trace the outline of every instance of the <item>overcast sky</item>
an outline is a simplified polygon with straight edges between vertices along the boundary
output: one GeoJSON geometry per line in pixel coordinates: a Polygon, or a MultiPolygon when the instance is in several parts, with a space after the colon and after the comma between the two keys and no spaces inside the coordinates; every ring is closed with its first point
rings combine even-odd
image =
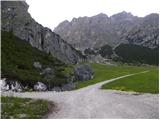
{"type": "Polygon", "coordinates": [[[53,30],[59,23],[65,20],[72,20],[73,17],[78,18],[76,17],[91,16],[101,13],[104,13],[110,16],[112,15],[123,11],[130,12],[134,15],[138,16],[142,16],[141,17],[151,13],[159,13],[160,9],[160,0],[26,0],[30,7],[29,6],[29,11],[31,15],[35,20],[41,24],[46,27],[48,27],[53,30]]]}

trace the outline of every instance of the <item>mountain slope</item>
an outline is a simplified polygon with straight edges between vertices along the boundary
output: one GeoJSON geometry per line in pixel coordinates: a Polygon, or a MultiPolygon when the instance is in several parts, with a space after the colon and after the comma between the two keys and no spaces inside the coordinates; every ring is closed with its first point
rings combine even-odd
{"type": "Polygon", "coordinates": [[[139,45],[145,46],[150,48],[154,48],[158,47],[159,43],[159,15],[157,14],[150,14],[143,18],[142,22],[140,22],[140,24],[133,27],[133,29],[132,29],[125,34],[122,39],[124,40],[124,39],[128,40],[129,43],[139,45]]]}
{"type": "Polygon", "coordinates": [[[92,49],[99,48],[107,44],[113,47],[115,47],[122,43],[129,43],[136,44],[144,46],[151,48],[154,48],[158,46],[159,34],[158,36],[159,27],[158,29],[159,23],[159,15],[157,14],[151,14],[145,17],[140,17],[134,16],[130,13],[125,12],[121,12],[110,17],[102,13],[92,17],[85,17],[73,18],[71,22],[67,21],[65,21],[61,23],[56,27],[54,31],[64,38],[67,42],[71,44],[75,47],[81,50],[84,50],[88,48],[94,48],[92,49]]]}
{"type": "Polygon", "coordinates": [[[2,46],[1,51],[1,56],[2,60],[1,64],[2,64],[1,68],[2,72],[2,78],[7,78],[7,82],[10,81],[17,81],[22,84],[22,86],[26,87],[24,86],[32,87],[32,89],[36,82],[42,82],[48,85],[48,81],[46,80],[44,75],[39,73],[45,72],[43,71],[45,70],[46,72],[46,68],[49,68],[54,70],[54,76],[50,82],[51,86],[55,86],[63,84],[67,81],[65,77],[63,72],[65,65],[64,63],[53,57],[51,55],[39,50],[38,49],[33,47],[27,42],[15,36],[10,32],[8,32],[2,31],[1,46],[2,46]],[[41,65],[42,66],[37,69],[34,65],[35,62],[39,62],[41,65]]]}
{"type": "Polygon", "coordinates": [[[38,48],[40,50],[50,53],[54,56],[63,61],[67,63],[76,63],[82,60],[83,58],[83,56],[70,45],[65,41],[58,35],[53,32],[48,28],[43,27],[43,26],[38,23],[32,18],[28,12],[28,8],[29,6],[23,1],[1,1],[2,15],[1,19],[2,23],[2,30],[7,31],[12,31],[14,35],[15,35],[24,40],[28,42],[34,47],[38,48]]]}

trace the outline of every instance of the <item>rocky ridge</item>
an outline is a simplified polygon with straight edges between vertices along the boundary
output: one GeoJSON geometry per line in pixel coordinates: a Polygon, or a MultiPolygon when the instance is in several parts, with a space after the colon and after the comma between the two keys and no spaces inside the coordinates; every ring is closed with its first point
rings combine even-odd
{"type": "Polygon", "coordinates": [[[1,2],[2,14],[2,19],[1,17],[2,25],[2,30],[6,31],[10,31],[14,33],[14,35],[18,36],[20,38],[29,42],[32,46],[51,54],[61,60],[67,63],[76,63],[82,60],[83,60],[83,56],[70,45],[65,41],[57,34],[53,32],[48,28],[44,27],[40,24],[35,21],[28,12],[28,9],[29,7],[25,1],[3,1],[1,2]]]}
{"type": "Polygon", "coordinates": [[[113,48],[117,46],[122,43],[128,44],[128,43],[140,45],[151,48],[154,48],[158,46],[159,34],[159,15],[155,13],[156,14],[151,14],[144,17],[140,17],[134,16],[130,13],[123,11],[123,12],[113,15],[109,17],[105,14],[102,13],[91,17],[85,17],[73,18],[71,22],[67,21],[65,21],[61,23],[55,28],[54,32],[58,33],[60,36],[73,46],[78,49],[82,50],[82,51],[88,48],[91,48],[96,49],[101,47],[106,44],[107,44],[113,47],[113,48]]]}

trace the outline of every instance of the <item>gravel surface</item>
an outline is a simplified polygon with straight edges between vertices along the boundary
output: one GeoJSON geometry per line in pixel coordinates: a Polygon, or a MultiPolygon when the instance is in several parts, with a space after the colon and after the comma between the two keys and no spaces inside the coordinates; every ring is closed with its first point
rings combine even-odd
{"type": "Polygon", "coordinates": [[[98,83],[78,90],[61,92],[55,92],[51,91],[47,92],[36,92],[14,93],[1,93],[4,95],[9,95],[22,97],[35,98],[39,98],[48,100],[52,101],[57,104],[56,105],[56,110],[49,114],[48,118],[80,118],[128,118],[128,119],[132,118],[136,119],[137,118],[143,118],[148,119],[152,118],[154,119],[159,118],[159,94],[140,94],[132,92],[125,92],[113,90],[101,90],[100,88],[103,84],[126,77],[136,74],[129,74],[131,75],[127,75],[119,77],[109,80],[98,83]]]}

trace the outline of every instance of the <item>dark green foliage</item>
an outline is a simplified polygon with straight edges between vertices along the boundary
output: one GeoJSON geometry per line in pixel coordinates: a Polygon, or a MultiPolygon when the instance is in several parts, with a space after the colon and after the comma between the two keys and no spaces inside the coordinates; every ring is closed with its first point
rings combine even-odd
{"type": "Polygon", "coordinates": [[[85,49],[84,52],[85,54],[90,55],[95,55],[97,53],[95,51],[89,48],[87,49],[85,49]]]}
{"type": "Polygon", "coordinates": [[[54,106],[53,103],[43,100],[35,100],[27,98],[8,97],[2,97],[1,100],[1,118],[4,119],[38,119],[42,118],[46,113],[47,115],[47,111],[48,113],[50,109],[54,106]]]}
{"type": "Polygon", "coordinates": [[[151,49],[146,47],[130,44],[122,44],[118,46],[115,50],[116,54],[121,58],[119,59],[123,62],[132,63],[136,63],[143,64],[141,63],[148,64],[158,65],[159,60],[158,56],[159,58],[159,49],[158,47],[154,49],[151,49]]]}
{"type": "Polygon", "coordinates": [[[8,32],[2,31],[1,48],[1,53],[2,63],[1,61],[2,67],[2,77],[6,77],[9,80],[17,80],[24,86],[34,87],[32,86],[38,81],[46,83],[48,82],[45,80],[43,75],[40,75],[41,70],[37,69],[33,66],[33,63],[37,61],[41,63],[42,65],[42,70],[48,67],[54,69],[55,73],[55,77],[51,79],[54,81],[55,79],[56,83],[52,82],[54,84],[50,84],[53,86],[60,85],[58,84],[63,84],[64,81],[57,81],[60,79],[65,79],[63,71],[65,66],[65,64],[52,56],[52,55],[38,50],[37,48],[33,48],[29,43],[23,40],[22,40],[15,36],[10,32],[8,32]]]}
{"type": "Polygon", "coordinates": [[[99,51],[98,50],[99,54],[101,54],[102,57],[106,57],[111,58],[112,53],[113,55],[112,47],[108,45],[104,45],[104,47],[103,45],[99,51]]]}

